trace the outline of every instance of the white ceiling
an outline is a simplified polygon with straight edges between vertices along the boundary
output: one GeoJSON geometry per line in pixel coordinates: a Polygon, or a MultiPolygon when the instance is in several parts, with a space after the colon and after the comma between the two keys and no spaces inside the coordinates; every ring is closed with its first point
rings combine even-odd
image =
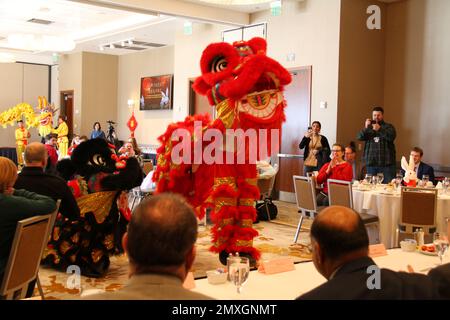
{"type": "MultiPolygon", "coordinates": [[[[52,36],[69,38],[75,41],[76,45],[75,49],[67,53],[83,51],[120,55],[135,52],[137,48],[149,49],[163,45],[174,45],[176,30],[181,28],[185,18],[157,15],[137,10],[126,11],[114,6],[97,6],[92,3],[102,3],[106,1],[58,0],[0,0],[0,51],[15,54],[17,61],[39,62],[40,56],[44,59],[42,63],[47,63],[52,60],[52,52],[21,50],[12,47],[7,38],[10,34],[32,34],[36,36],[52,36]],[[52,21],[47,25],[27,22],[31,19],[38,19],[52,21]],[[135,44],[139,41],[155,44],[156,46],[135,44]],[[109,47],[110,43],[114,43],[114,48],[109,47]],[[127,40],[133,40],[132,44],[128,44],[127,40]],[[119,48],[124,44],[124,48],[119,48]],[[104,46],[104,50],[99,49],[104,46]]],[[[270,0],[258,0],[265,3],[253,5],[225,5],[212,4],[214,6],[248,13],[268,9],[270,0]]],[[[204,0],[180,0],[187,2],[206,5],[204,0]]],[[[245,0],[225,0],[229,1],[247,1],[245,0]]],[[[230,25],[223,28],[229,29],[230,25]]]]}
{"type": "Polygon", "coordinates": [[[53,52],[34,52],[30,50],[21,50],[12,47],[7,38],[10,34],[32,34],[38,37],[42,35],[64,37],[72,39],[77,43],[75,49],[69,52],[86,51],[108,53],[117,55],[136,52],[135,48],[153,48],[149,46],[142,46],[133,44],[138,41],[154,43],[161,45],[173,45],[176,28],[175,18],[171,17],[150,15],[102,7],[81,3],[59,0],[0,0],[0,52],[8,52],[18,55],[20,60],[26,59],[24,55],[41,56],[51,56],[53,52]],[[132,45],[127,45],[128,49],[117,48],[100,51],[100,46],[111,43],[116,43],[120,46],[122,40],[134,40],[132,45]],[[31,19],[39,19],[52,21],[51,24],[46,25],[27,22],[31,19]]]}
{"type": "Polygon", "coordinates": [[[252,13],[264,10],[270,10],[270,3],[274,0],[183,0],[181,1],[194,3],[212,7],[228,9],[241,12],[252,13]]]}

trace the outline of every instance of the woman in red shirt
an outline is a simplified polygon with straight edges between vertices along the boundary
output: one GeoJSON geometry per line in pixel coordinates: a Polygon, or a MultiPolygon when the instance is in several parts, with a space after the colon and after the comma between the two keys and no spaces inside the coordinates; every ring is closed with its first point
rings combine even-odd
{"type": "Polygon", "coordinates": [[[332,149],[332,160],[322,166],[316,178],[318,184],[324,184],[323,190],[317,195],[317,204],[320,206],[328,206],[328,185],[327,183],[328,179],[335,179],[339,180],[352,181],[353,177],[353,173],[352,166],[347,162],[343,159],[344,151],[344,147],[339,144],[333,144],[332,149]]]}

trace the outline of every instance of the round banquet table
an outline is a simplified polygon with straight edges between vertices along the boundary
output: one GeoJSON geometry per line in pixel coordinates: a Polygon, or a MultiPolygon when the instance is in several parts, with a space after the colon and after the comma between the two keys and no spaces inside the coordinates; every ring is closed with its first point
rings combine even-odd
{"type": "MultiPolygon", "coordinates": [[[[395,235],[398,224],[400,222],[401,200],[400,192],[389,193],[384,190],[384,187],[378,187],[377,189],[365,191],[353,188],[353,199],[354,209],[359,212],[363,212],[378,216],[379,220],[380,236],[380,241],[388,248],[393,248],[398,246],[395,243],[395,235]]],[[[436,218],[437,230],[439,232],[447,232],[446,218],[450,218],[450,195],[439,194],[438,197],[436,218]]]]}

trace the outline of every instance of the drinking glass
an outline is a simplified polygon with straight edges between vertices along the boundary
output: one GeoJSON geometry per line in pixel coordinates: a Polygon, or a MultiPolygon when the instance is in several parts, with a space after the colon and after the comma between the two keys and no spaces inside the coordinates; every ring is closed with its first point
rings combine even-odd
{"type": "Polygon", "coordinates": [[[250,270],[249,258],[245,257],[235,257],[230,265],[229,270],[229,276],[231,281],[237,288],[237,293],[241,293],[242,287],[246,282],[248,279],[249,274],[250,270]]]}
{"type": "Polygon", "coordinates": [[[378,182],[378,176],[372,176],[372,189],[376,189],[378,182]]]}
{"type": "Polygon", "coordinates": [[[448,250],[449,248],[449,242],[447,237],[443,234],[436,232],[435,232],[433,237],[434,239],[433,244],[435,245],[436,249],[437,252],[440,259],[440,264],[442,265],[444,256],[448,250]]]}
{"type": "Polygon", "coordinates": [[[398,173],[396,176],[395,181],[396,189],[400,189],[399,188],[401,185],[403,177],[402,174],[398,173]]]}
{"type": "Polygon", "coordinates": [[[372,181],[372,174],[367,174],[366,173],[365,178],[364,180],[366,184],[370,185],[372,181]]]}
{"type": "Polygon", "coordinates": [[[382,173],[378,173],[377,175],[378,179],[378,183],[381,184],[383,183],[384,178],[384,174],[382,173]]]}
{"type": "Polygon", "coordinates": [[[450,185],[450,179],[449,177],[445,177],[443,183],[443,185],[444,193],[447,194],[448,189],[450,185]]]}
{"type": "Polygon", "coordinates": [[[429,180],[429,176],[427,175],[423,175],[422,178],[422,187],[426,188],[428,184],[429,180]]]}

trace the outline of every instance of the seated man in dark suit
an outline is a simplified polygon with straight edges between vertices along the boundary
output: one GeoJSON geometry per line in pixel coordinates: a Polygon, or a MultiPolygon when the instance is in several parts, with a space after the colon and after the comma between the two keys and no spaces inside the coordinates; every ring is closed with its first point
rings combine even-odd
{"type": "Polygon", "coordinates": [[[128,227],[128,232],[124,235],[122,243],[129,260],[129,281],[123,288],[115,292],[109,292],[85,296],[84,299],[95,300],[199,300],[212,299],[207,296],[184,288],[183,283],[194,261],[196,253],[195,244],[197,237],[197,220],[193,210],[182,197],[174,194],[161,194],[156,196],[148,197],[142,201],[134,211],[128,227]]]}
{"type": "Polygon", "coordinates": [[[80,211],[76,201],[70,189],[62,178],[43,172],[47,165],[48,157],[47,151],[44,145],[38,142],[34,142],[27,145],[24,154],[25,166],[20,173],[14,186],[17,189],[23,189],[50,197],[55,201],[61,199],[59,211],[63,216],[72,220],[80,216],[80,211]]]}
{"type": "MultiPolygon", "coordinates": [[[[434,170],[431,166],[421,161],[423,156],[423,151],[422,149],[418,147],[414,147],[411,151],[410,155],[413,157],[414,161],[416,174],[418,178],[418,179],[422,180],[424,174],[429,176],[429,182],[430,180],[433,184],[435,183],[435,179],[434,170]]],[[[405,174],[404,170],[401,170],[402,175],[404,176],[405,174]]]]}
{"type": "Polygon", "coordinates": [[[311,228],[311,238],[314,266],[329,281],[303,295],[297,299],[436,299],[442,298],[439,294],[438,284],[430,277],[425,275],[402,272],[397,272],[386,269],[379,269],[376,264],[368,255],[368,236],[362,221],[357,213],[349,208],[338,206],[332,206],[323,210],[315,219],[311,228]]]}

